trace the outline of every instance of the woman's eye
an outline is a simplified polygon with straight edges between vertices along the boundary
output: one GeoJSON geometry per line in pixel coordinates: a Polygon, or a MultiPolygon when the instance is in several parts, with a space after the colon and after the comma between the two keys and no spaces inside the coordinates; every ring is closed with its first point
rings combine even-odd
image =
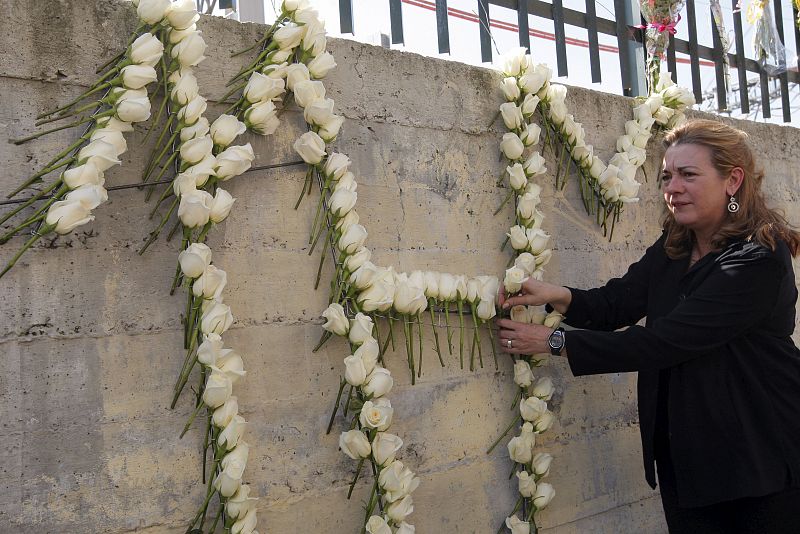
{"type": "Polygon", "coordinates": [[[671,177],[670,175],[662,174],[660,178],[662,182],[665,181],[669,181],[671,177]]]}

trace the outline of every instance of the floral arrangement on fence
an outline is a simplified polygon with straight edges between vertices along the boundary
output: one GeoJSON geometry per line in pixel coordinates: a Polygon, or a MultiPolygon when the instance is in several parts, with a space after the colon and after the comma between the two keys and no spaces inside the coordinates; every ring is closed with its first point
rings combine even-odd
{"type": "Polygon", "coordinates": [[[645,26],[637,26],[645,30],[645,41],[647,54],[646,67],[647,71],[648,89],[652,93],[659,83],[661,66],[670,37],[676,33],[676,26],[680,19],[680,14],[686,0],[640,0],[640,7],[641,13],[647,23],[645,26]]]}

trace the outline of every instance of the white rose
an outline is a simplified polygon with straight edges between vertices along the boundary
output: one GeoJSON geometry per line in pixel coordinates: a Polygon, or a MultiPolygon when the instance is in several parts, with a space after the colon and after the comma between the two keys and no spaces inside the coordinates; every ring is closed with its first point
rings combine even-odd
{"type": "Polygon", "coordinates": [[[322,82],[306,80],[302,80],[297,82],[293,89],[295,99],[299,106],[304,108],[316,99],[325,99],[325,88],[322,82]]]}
{"type": "Polygon", "coordinates": [[[456,275],[456,287],[457,297],[459,300],[463,300],[467,297],[466,277],[465,275],[456,275]]]}
{"type": "Polygon", "coordinates": [[[196,123],[204,113],[207,107],[207,100],[198,94],[191,99],[186,105],[179,109],[178,114],[178,119],[185,125],[192,125],[196,123]]]}
{"type": "MultiPolygon", "coordinates": [[[[531,228],[526,231],[527,240],[528,238],[529,248],[533,255],[539,255],[546,249],[550,236],[542,230],[538,228],[531,228]]],[[[532,274],[532,270],[531,272],[527,274],[532,274]]]]}
{"type": "Polygon", "coordinates": [[[358,290],[363,290],[371,286],[380,276],[383,270],[367,259],[359,268],[352,272],[349,280],[358,290]]]}
{"type": "Polygon", "coordinates": [[[208,192],[201,190],[196,190],[187,193],[181,196],[178,211],[178,216],[184,226],[188,228],[196,228],[205,225],[209,220],[211,205],[213,198],[208,192]]]}
{"type": "Polygon", "coordinates": [[[182,142],[186,142],[195,139],[204,137],[209,133],[210,125],[207,118],[202,116],[190,126],[185,126],[180,129],[180,133],[179,135],[182,142]]]}
{"type": "Polygon", "coordinates": [[[164,51],[164,47],[160,40],[150,33],[144,33],[137,38],[131,45],[130,50],[130,59],[134,64],[145,65],[153,67],[160,61],[164,51]]]}
{"type": "Polygon", "coordinates": [[[532,123],[526,125],[525,129],[521,133],[520,137],[522,141],[525,146],[532,146],[538,144],[540,140],[541,129],[536,123],[532,123]]]}
{"type": "Polygon", "coordinates": [[[482,299],[477,306],[476,311],[478,318],[484,321],[487,321],[492,318],[496,315],[496,310],[495,305],[494,298],[490,299],[482,299]]]}
{"type": "Polygon", "coordinates": [[[332,303],[322,312],[322,316],[327,320],[323,326],[326,331],[331,332],[337,335],[343,336],[348,334],[350,323],[341,304],[337,303],[332,303]]]}
{"type": "Polygon", "coordinates": [[[521,74],[526,63],[526,59],[527,49],[523,47],[517,47],[510,51],[501,58],[503,62],[503,72],[508,77],[515,77],[521,74]]]}
{"type": "Polygon", "coordinates": [[[301,135],[295,142],[293,146],[295,150],[305,162],[311,165],[316,165],[320,163],[325,155],[325,142],[314,132],[309,131],[301,135]]]}
{"type": "Polygon", "coordinates": [[[210,127],[210,134],[214,144],[222,147],[226,147],[239,135],[246,131],[246,125],[240,121],[234,116],[226,114],[221,114],[210,127]]]}
{"type": "Polygon", "coordinates": [[[473,278],[469,278],[467,281],[467,293],[466,300],[473,303],[479,300],[480,283],[477,279],[473,278]]]}
{"type": "MultiPolygon", "coordinates": [[[[356,252],[347,256],[344,260],[344,265],[348,272],[353,272],[361,267],[366,262],[370,260],[371,256],[371,251],[367,248],[362,246],[356,250],[356,252]]],[[[345,217],[340,219],[337,223],[337,227],[349,226],[358,223],[358,214],[352,209],[345,217]]]]}
{"type": "Polygon", "coordinates": [[[359,416],[359,420],[362,426],[370,428],[374,428],[380,431],[386,430],[391,424],[393,414],[393,410],[388,399],[383,398],[373,401],[369,400],[364,402],[359,416]]]}
{"type": "Polygon", "coordinates": [[[525,173],[528,177],[531,177],[543,174],[547,171],[545,164],[545,160],[538,151],[534,151],[531,155],[525,162],[523,166],[525,173]]]}
{"type": "Polygon", "coordinates": [[[527,177],[525,174],[522,164],[518,163],[514,163],[512,166],[508,166],[506,170],[509,176],[509,182],[512,189],[519,191],[525,188],[527,184],[527,177]]]}
{"type": "Polygon", "coordinates": [[[547,403],[538,397],[532,396],[520,401],[520,414],[524,420],[532,422],[538,419],[542,415],[547,412],[547,403]]]}
{"type": "Polygon", "coordinates": [[[215,223],[218,223],[224,220],[228,215],[235,201],[235,200],[230,194],[230,193],[221,188],[218,188],[211,202],[210,207],[209,220],[215,223]]]}
{"type": "Polygon", "coordinates": [[[523,521],[516,516],[513,516],[506,518],[506,527],[511,531],[511,534],[530,534],[530,523],[523,521]]]}
{"type": "Polygon", "coordinates": [[[212,371],[207,380],[203,393],[203,402],[208,406],[213,409],[223,405],[231,396],[232,392],[232,382],[229,376],[224,372],[215,366],[208,366],[212,371]]]}
{"type": "Polygon", "coordinates": [[[270,100],[282,94],[285,90],[285,83],[283,79],[270,77],[258,72],[253,72],[250,76],[242,94],[247,101],[251,103],[256,103],[262,101],[270,100]]]}
{"type": "Polygon", "coordinates": [[[527,94],[524,99],[521,108],[524,117],[528,119],[534,114],[540,102],[540,98],[538,96],[531,94],[527,94]]]}
{"type": "Polygon", "coordinates": [[[396,501],[389,505],[385,513],[396,523],[400,522],[407,518],[414,511],[412,496],[407,495],[400,500],[396,501]]]}
{"type": "MultiPolygon", "coordinates": [[[[286,85],[289,90],[295,91],[297,86],[310,80],[310,73],[307,66],[302,63],[293,63],[286,67],[286,85]]],[[[306,102],[300,107],[305,107],[313,101],[313,99],[306,102]]]]}
{"type": "MultiPolygon", "coordinates": [[[[249,447],[245,442],[241,442],[233,450],[223,457],[221,462],[222,470],[213,482],[214,486],[223,497],[229,497],[237,492],[241,484],[241,480],[249,455],[249,447]]],[[[254,512],[254,510],[250,510],[248,514],[254,512]]]]}
{"type": "Polygon", "coordinates": [[[590,175],[595,179],[599,179],[602,173],[606,171],[606,166],[602,159],[594,155],[589,170],[590,175]]]}
{"type": "Polygon", "coordinates": [[[115,117],[111,116],[102,117],[97,120],[96,124],[106,130],[114,130],[122,132],[129,132],[133,131],[133,126],[128,122],[124,122],[119,120],[115,117]]]}
{"type": "Polygon", "coordinates": [[[481,299],[494,302],[497,296],[499,288],[499,279],[495,276],[484,275],[476,277],[480,280],[482,285],[481,290],[481,299]]]}
{"type": "Polygon", "coordinates": [[[425,271],[423,274],[424,286],[424,290],[426,297],[435,299],[439,299],[439,285],[440,273],[433,271],[425,271]]]}
{"type": "Polygon", "coordinates": [[[212,422],[217,428],[225,428],[231,420],[238,414],[238,402],[237,397],[231,396],[220,406],[215,409],[212,415],[212,422]]]}
{"type": "Polygon", "coordinates": [[[236,145],[228,147],[216,157],[215,174],[220,180],[225,181],[231,178],[242,174],[249,169],[255,156],[251,144],[247,143],[246,145],[236,145]]]}
{"type": "Polygon", "coordinates": [[[419,486],[419,479],[415,475],[408,467],[404,466],[402,462],[395,460],[385,468],[381,472],[378,478],[378,483],[385,491],[384,496],[388,502],[396,502],[410,495],[419,486]]]}
{"type": "Polygon", "coordinates": [[[647,153],[645,149],[632,144],[625,150],[632,165],[636,167],[641,166],[645,162],[647,157],[647,153]]]}
{"type": "Polygon", "coordinates": [[[170,44],[176,44],[182,41],[183,39],[196,32],[197,30],[196,24],[191,24],[186,28],[182,29],[170,28],[168,32],[168,40],[170,44]]]}
{"type": "Polygon", "coordinates": [[[583,140],[580,140],[575,143],[571,150],[571,153],[574,159],[579,162],[580,165],[585,168],[589,164],[590,160],[593,156],[593,147],[590,145],[586,145],[583,140]]]}
{"type": "MultiPolygon", "coordinates": [[[[530,276],[536,268],[536,264],[535,257],[531,253],[525,252],[516,257],[514,262],[514,266],[518,267],[524,271],[527,276],[530,276]]],[[[528,241],[526,236],[526,246],[528,241]]]]}
{"type": "Polygon", "coordinates": [[[220,296],[227,282],[227,276],[225,271],[217,268],[213,265],[209,265],[202,274],[197,278],[192,287],[193,294],[197,297],[202,297],[208,299],[218,299],[220,296]]]}
{"type": "Polygon", "coordinates": [[[164,17],[171,4],[170,0],[139,0],[137,8],[137,15],[141,21],[151,25],[154,25],[161,21],[164,17]]]}
{"type": "Polygon", "coordinates": [[[258,499],[254,497],[249,497],[251,489],[249,485],[245,484],[241,484],[239,488],[235,494],[227,499],[225,503],[225,510],[229,518],[234,519],[245,517],[248,512],[255,509],[255,504],[258,499]]]}
{"type": "Polygon", "coordinates": [[[504,287],[507,294],[513,294],[519,292],[523,282],[527,277],[524,271],[520,268],[515,266],[506,270],[504,281],[504,287]]]}
{"type": "Polygon", "coordinates": [[[371,450],[371,446],[369,441],[365,434],[360,430],[355,429],[341,433],[339,441],[339,446],[343,453],[352,459],[356,460],[369,457],[371,450]]]}
{"type": "Polygon", "coordinates": [[[510,440],[507,446],[510,458],[516,463],[527,464],[532,460],[532,451],[535,444],[535,436],[532,425],[528,423],[523,424],[520,436],[515,437],[510,440]]]}
{"type": "Polygon", "coordinates": [[[205,243],[193,243],[180,253],[178,259],[182,273],[189,278],[198,278],[204,271],[208,265],[210,265],[212,253],[210,248],[205,243]]]}
{"type": "Polygon", "coordinates": [[[525,227],[517,225],[510,227],[510,232],[506,234],[509,238],[512,246],[517,251],[526,249],[528,245],[528,241],[525,232],[525,227]]]}
{"type": "Polygon", "coordinates": [[[231,419],[217,438],[217,444],[221,447],[225,447],[225,450],[230,450],[237,446],[243,435],[246,427],[246,421],[242,416],[237,414],[231,419]]]}
{"type": "Polygon", "coordinates": [[[516,475],[518,479],[518,490],[521,495],[526,498],[531,498],[535,493],[536,489],[536,485],[535,478],[530,476],[530,474],[525,470],[516,472],[516,475]]]}
{"type": "Polygon", "coordinates": [[[63,182],[69,189],[75,189],[83,185],[97,185],[102,186],[105,182],[103,174],[93,162],[86,161],[86,163],[66,170],[62,175],[63,182]]]}
{"type": "Polygon", "coordinates": [[[129,65],[121,69],[120,76],[123,86],[129,89],[140,89],[157,79],[157,75],[155,70],[152,66],[146,65],[129,65]]]}
{"type": "MultiPolygon", "coordinates": [[[[173,85],[171,91],[171,99],[180,106],[185,106],[194,99],[199,96],[198,82],[194,74],[189,69],[180,69],[171,75],[169,80],[173,85]]],[[[203,111],[206,109],[203,106],[203,111]]]]}
{"type": "Polygon", "coordinates": [[[87,144],[78,152],[77,161],[81,164],[86,164],[90,163],[101,173],[113,166],[120,163],[117,154],[116,148],[110,143],[101,139],[97,139],[87,144]]]}
{"type": "Polygon", "coordinates": [[[512,102],[507,102],[500,105],[500,112],[504,123],[508,129],[513,130],[519,128],[522,124],[524,119],[520,108],[516,106],[516,104],[512,102]]]}
{"type": "Polygon", "coordinates": [[[507,101],[511,102],[515,101],[519,98],[520,94],[520,90],[515,77],[511,76],[503,79],[501,86],[503,93],[507,101]]]}
{"type": "Polygon", "coordinates": [[[345,118],[333,114],[326,122],[322,124],[318,130],[320,137],[328,143],[332,142],[336,138],[345,118]]]}
{"type": "MultiPolygon", "coordinates": [[[[371,317],[360,312],[358,312],[355,317],[349,322],[348,337],[350,342],[356,345],[360,345],[372,337],[372,332],[374,323],[371,317]]],[[[342,314],[345,312],[342,308],[342,314]]]]}
{"type": "MultiPolygon", "coordinates": [[[[317,19],[306,23],[306,31],[301,44],[302,49],[316,59],[318,57],[323,54],[327,45],[326,32],[323,23],[317,19]]],[[[324,68],[320,67],[321,76],[316,76],[319,78],[323,77],[328,72],[324,68]]],[[[311,70],[311,63],[309,63],[309,70],[311,70]]],[[[316,64],[315,68],[320,66],[316,64]]]]}
{"type": "Polygon", "coordinates": [[[522,156],[524,149],[524,144],[516,134],[512,132],[510,132],[503,135],[500,145],[501,152],[504,154],[507,159],[512,160],[518,159],[522,156]]]}
{"type": "Polygon", "coordinates": [[[559,125],[563,123],[568,113],[568,109],[563,101],[559,101],[550,103],[549,111],[549,115],[552,121],[557,125],[559,125]]]}
{"type": "Polygon", "coordinates": [[[666,125],[676,112],[674,109],[664,106],[662,106],[658,111],[653,114],[653,118],[657,124],[662,125],[662,126],[666,125]]]}
{"type": "Polygon", "coordinates": [[[244,366],[242,357],[239,354],[232,350],[227,350],[225,355],[217,360],[217,367],[231,379],[232,384],[235,384],[238,380],[246,375],[246,371],[244,371],[244,366]]]}
{"type": "Polygon", "coordinates": [[[201,321],[201,331],[205,334],[216,333],[221,335],[230,327],[233,322],[233,317],[230,310],[230,307],[220,302],[215,302],[206,310],[204,310],[201,321]]]}
{"type": "Polygon", "coordinates": [[[367,235],[366,229],[361,224],[352,224],[338,240],[337,245],[340,251],[346,254],[354,253],[358,248],[362,247],[366,239],[367,235]]]}
{"type": "Polygon", "coordinates": [[[181,30],[187,28],[196,22],[199,18],[196,5],[195,0],[177,0],[170,8],[166,13],[167,20],[172,27],[181,30]]]}
{"type": "Polygon", "coordinates": [[[183,161],[192,164],[200,162],[206,155],[210,154],[213,148],[213,141],[210,136],[206,135],[204,136],[191,139],[181,144],[180,149],[180,156],[183,161]]]}
{"type": "Polygon", "coordinates": [[[386,520],[379,516],[373,515],[368,520],[365,527],[367,532],[370,534],[392,534],[392,530],[387,523],[386,520]]]}
{"type": "Polygon", "coordinates": [[[510,320],[523,323],[530,323],[531,321],[530,316],[528,311],[528,307],[521,305],[516,305],[511,308],[510,313],[510,320]]]}
{"type": "Polygon", "coordinates": [[[323,169],[324,174],[332,179],[332,180],[337,181],[347,172],[351,162],[350,158],[344,154],[333,152],[326,159],[323,169]]]}
{"type": "Polygon", "coordinates": [[[456,277],[449,273],[440,273],[439,280],[439,295],[440,299],[446,302],[451,302],[455,301],[457,297],[456,284],[456,277]]]}
{"type": "MultiPolygon", "coordinates": [[[[539,433],[545,432],[547,430],[551,427],[555,420],[553,412],[547,410],[538,416],[533,422],[534,427],[536,432],[539,433]]],[[[536,398],[535,396],[530,398],[536,398]]]]}
{"type": "Polygon", "coordinates": [[[75,228],[94,220],[94,216],[77,200],[61,200],[53,203],[48,210],[45,222],[48,225],[55,225],[54,231],[61,234],[66,234],[70,232],[75,228]]]}
{"type": "Polygon", "coordinates": [[[427,304],[427,300],[424,293],[424,288],[411,284],[408,280],[404,273],[402,274],[396,285],[394,297],[394,307],[400,313],[406,315],[415,316],[426,308],[427,304]]]}
{"type": "Polygon", "coordinates": [[[546,100],[551,104],[560,102],[562,103],[566,100],[567,90],[566,86],[558,84],[551,84],[548,88],[546,94],[546,100]]]}
{"type": "Polygon", "coordinates": [[[98,128],[93,131],[90,137],[90,141],[102,140],[114,146],[117,157],[127,151],[127,143],[123,134],[121,131],[114,129],[98,128]]]}
{"type": "Polygon", "coordinates": [[[535,70],[528,72],[519,79],[519,84],[523,92],[527,94],[537,94],[547,81],[545,72],[535,70]]]}
{"type": "Polygon", "coordinates": [[[536,493],[534,497],[533,503],[537,510],[540,510],[546,507],[555,496],[555,491],[552,485],[548,483],[539,483],[537,487],[536,493]]]}
{"type": "Polygon", "coordinates": [[[393,462],[396,454],[403,445],[403,441],[398,436],[388,433],[382,432],[378,432],[372,442],[372,456],[378,465],[383,466],[393,462]]]}
{"type": "Polygon", "coordinates": [[[382,397],[390,392],[393,386],[393,379],[388,369],[380,367],[375,367],[367,377],[366,381],[362,387],[364,393],[373,397],[374,398],[382,397]]]}
{"type": "Polygon", "coordinates": [[[549,401],[551,399],[555,389],[551,378],[547,377],[543,377],[538,379],[532,391],[533,395],[545,401],[549,401]]]}
{"type": "Polygon", "coordinates": [[[532,467],[535,474],[540,478],[547,476],[549,473],[550,467],[553,457],[548,453],[542,452],[535,455],[532,460],[532,467]]]}
{"type": "Polygon", "coordinates": [[[300,44],[306,29],[300,26],[287,25],[280,28],[274,33],[273,38],[281,49],[289,49],[297,47],[300,44]]]}
{"type": "Polygon", "coordinates": [[[538,254],[536,257],[537,270],[531,276],[538,280],[541,280],[541,268],[549,262],[552,257],[552,249],[546,249],[538,254]]]}
{"type": "MultiPolygon", "coordinates": [[[[202,342],[198,348],[197,353],[198,361],[204,365],[211,366],[211,365],[216,366],[217,360],[229,352],[229,350],[223,348],[224,344],[220,335],[212,333],[204,336],[202,342]]],[[[216,425],[220,427],[225,425],[216,425]]]]}
{"type": "Polygon", "coordinates": [[[65,200],[70,201],[77,201],[87,210],[92,210],[108,200],[108,196],[107,192],[102,186],[93,184],[85,184],[73,190],[66,194],[65,200]]]}
{"type": "Polygon", "coordinates": [[[308,69],[311,76],[315,79],[320,79],[325,77],[328,73],[331,70],[337,66],[333,55],[328,52],[324,52],[316,56],[308,65],[308,69]]]}
{"type": "Polygon", "coordinates": [[[368,375],[375,369],[380,353],[380,349],[377,340],[370,337],[363,342],[359,348],[355,351],[353,355],[361,359],[364,365],[365,370],[368,375]]]}
{"type": "Polygon", "coordinates": [[[195,66],[205,59],[204,53],[207,47],[207,45],[198,30],[185,37],[178,43],[173,46],[171,53],[172,57],[178,60],[180,67],[195,66]]]}
{"type": "Polygon", "coordinates": [[[304,117],[307,123],[318,127],[328,122],[333,115],[334,100],[327,98],[323,99],[317,99],[308,104],[304,110],[304,117]]]}
{"type": "Polygon", "coordinates": [[[345,379],[349,385],[356,386],[356,387],[360,386],[365,382],[367,374],[363,361],[358,355],[350,355],[344,359],[345,369],[345,379]]]}
{"type": "Polygon", "coordinates": [[[514,363],[514,382],[520,387],[525,388],[530,386],[534,378],[530,365],[524,360],[519,359],[514,363]]]}
{"type": "Polygon", "coordinates": [[[412,525],[402,520],[398,526],[397,531],[396,529],[395,534],[415,534],[415,527],[412,525]]]}

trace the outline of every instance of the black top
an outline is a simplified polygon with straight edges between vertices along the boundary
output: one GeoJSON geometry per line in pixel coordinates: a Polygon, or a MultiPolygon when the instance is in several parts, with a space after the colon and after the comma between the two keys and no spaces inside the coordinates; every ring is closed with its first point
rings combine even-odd
{"type": "Polygon", "coordinates": [[[695,507],[743,497],[767,495],[791,486],[800,488],[800,353],[792,340],[797,295],[790,253],[782,241],[774,252],[755,242],[737,240],[718,253],[708,254],[689,269],[689,258],[673,260],[666,255],[663,235],[623,277],[609,281],[604,287],[588,290],[570,289],[573,297],[564,321],[571,326],[588,329],[566,332],[566,348],[573,375],[638,371],[639,414],[646,479],[655,488],[654,451],[657,418],[669,428],[669,449],[674,465],[680,506],[695,507]],[[660,395],[666,416],[657,417],[660,395]],[[645,327],[634,325],[646,315],[645,327]],[[664,382],[659,396],[659,373],[664,382]]]}

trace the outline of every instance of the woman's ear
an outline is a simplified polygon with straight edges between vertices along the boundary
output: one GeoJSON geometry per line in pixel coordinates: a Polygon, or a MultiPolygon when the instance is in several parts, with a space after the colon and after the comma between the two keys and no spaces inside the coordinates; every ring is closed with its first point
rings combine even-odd
{"type": "Polygon", "coordinates": [[[726,189],[727,194],[730,196],[734,196],[741,186],[744,179],[744,172],[742,168],[738,167],[734,167],[731,171],[726,189]]]}

